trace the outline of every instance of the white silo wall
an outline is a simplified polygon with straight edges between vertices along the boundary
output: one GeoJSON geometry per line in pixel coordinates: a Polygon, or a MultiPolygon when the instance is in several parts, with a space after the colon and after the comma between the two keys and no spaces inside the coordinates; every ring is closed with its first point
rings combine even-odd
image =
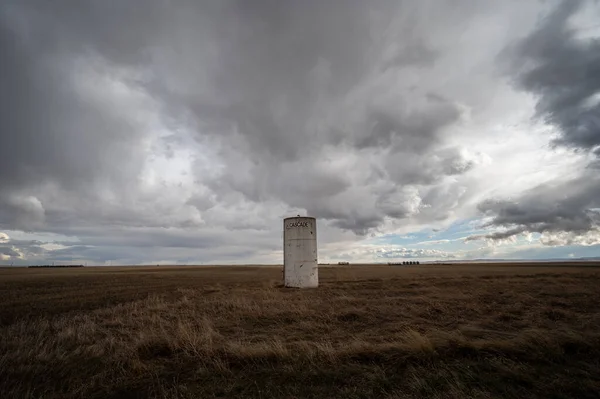
{"type": "Polygon", "coordinates": [[[284,229],[283,237],[284,253],[284,285],[287,287],[310,288],[318,287],[318,271],[317,240],[316,219],[311,217],[292,217],[284,219],[283,227],[284,229]]]}

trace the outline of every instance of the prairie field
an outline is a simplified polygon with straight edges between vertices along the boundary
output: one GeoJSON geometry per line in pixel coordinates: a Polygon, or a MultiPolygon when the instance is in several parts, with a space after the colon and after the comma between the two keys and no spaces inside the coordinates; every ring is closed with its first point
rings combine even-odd
{"type": "Polygon", "coordinates": [[[600,264],[537,264],[483,264],[396,266],[368,265],[320,267],[320,288],[301,290],[281,287],[282,267],[237,266],[217,267],[198,266],[47,268],[0,268],[0,398],[600,398],[600,264]]]}

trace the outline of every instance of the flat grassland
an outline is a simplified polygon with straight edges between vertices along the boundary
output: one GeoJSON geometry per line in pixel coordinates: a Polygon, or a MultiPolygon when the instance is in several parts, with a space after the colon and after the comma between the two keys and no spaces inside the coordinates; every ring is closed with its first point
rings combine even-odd
{"type": "Polygon", "coordinates": [[[94,267],[67,269],[0,269],[0,398],[407,398],[600,398],[600,264],[567,264],[512,264],[320,267],[320,288],[303,290],[281,288],[282,267],[94,267]]]}

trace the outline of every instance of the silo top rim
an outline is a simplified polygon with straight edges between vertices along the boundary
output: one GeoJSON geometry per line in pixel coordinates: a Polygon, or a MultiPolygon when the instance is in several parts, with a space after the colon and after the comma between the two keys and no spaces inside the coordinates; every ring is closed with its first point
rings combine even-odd
{"type": "Polygon", "coordinates": [[[303,216],[296,216],[292,217],[287,217],[282,220],[286,221],[284,220],[295,219],[307,219],[316,220],[315,217],[303,216]]]}

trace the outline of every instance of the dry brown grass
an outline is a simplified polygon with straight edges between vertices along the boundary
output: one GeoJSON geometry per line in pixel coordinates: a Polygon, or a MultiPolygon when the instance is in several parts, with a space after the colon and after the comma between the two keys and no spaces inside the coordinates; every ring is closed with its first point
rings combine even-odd
{"type": "Polygon", "coordinates": [[[369,266],[320,269],[321,287],[312,291],[280,288],[281,268],[268,267],[176,267],[52,269],[0,269],[0,398],[208,398],[212,397],[351,398],[463,398],[467,397],[600,398],[600,267],[531,265],[486,265],[422,266],[414,267],[369,266]]]}

